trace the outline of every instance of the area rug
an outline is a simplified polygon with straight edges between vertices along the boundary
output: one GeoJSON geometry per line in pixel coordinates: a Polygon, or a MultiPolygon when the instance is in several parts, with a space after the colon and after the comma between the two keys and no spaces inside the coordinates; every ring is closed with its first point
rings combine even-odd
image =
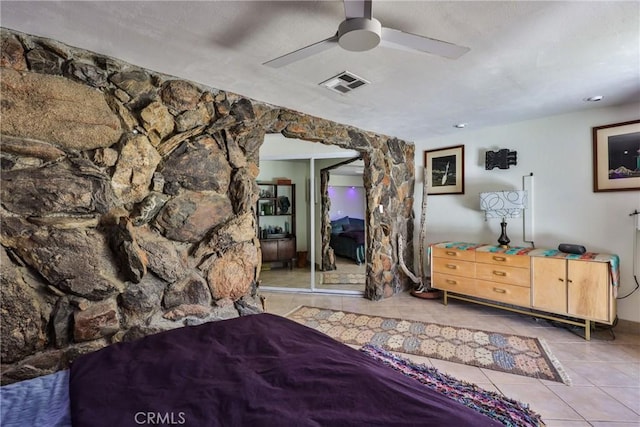
{"type": "Polygon", "coordinates": [[[413,363],[408,360],[370,344],[366,344],[359,350],[368,356],[418,381],[425,386],[446,396],[509,427],[539,427],[544,425],[539,414],[530,409],[528,405],[506,397],[499,393],[485,390],[474,384],[465,382],[440,372],[435,368],[413,363]]]}
{"type": "Polygon", "coordinates": [[[322,272],[322,284],[328,285],[339,284],[360,284],[364,285],[366,282],[366,274],[362,273],[343,273],[332,271],[334,272],[322,272]]]}
{"type": "Polygon", "coordinates": [[[324,333],[343,343],[359,346],[371,344],[388,350],[439,359],[508,373],[570,384],[569,379],[559,362],[555,359],[544,341],[531,337],[415,321],[390,318],[305,306],[300,306],[285,316],[290,319],[324,333]]]}

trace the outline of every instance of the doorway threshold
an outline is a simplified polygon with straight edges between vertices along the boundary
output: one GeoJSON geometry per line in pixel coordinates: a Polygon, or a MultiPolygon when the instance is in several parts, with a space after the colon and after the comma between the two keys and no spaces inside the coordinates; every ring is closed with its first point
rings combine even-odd
{"type": "Polygon", "coordinates": [[[320,289],[298,288],[287,287],[267,286],[259,286],[259,290],[267,291],[271,292],[294,293],[312,294],[325,295],[333,295],[356,296],[364,297],[364,291],[346,290],[341,290],[337,289],[333,290],[327,289],[320,289]]]}

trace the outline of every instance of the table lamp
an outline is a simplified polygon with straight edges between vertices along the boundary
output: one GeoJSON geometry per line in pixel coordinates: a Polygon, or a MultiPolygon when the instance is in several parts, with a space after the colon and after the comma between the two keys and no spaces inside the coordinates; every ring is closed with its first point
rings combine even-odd
{"type": "Polygon", "coordinates": [[[506,218],[516,218],[520,216],[522,210],[526,208],[527,198],[527,191],[495,191],[493,192],[486,192],[480,193],[480,209],[485,211],[485,219],[496,218],[502,218],[501,227],[501,234],[498,239],[499,245],[504,248],[508,248],[510,240],[506,233],[506,218]]]}

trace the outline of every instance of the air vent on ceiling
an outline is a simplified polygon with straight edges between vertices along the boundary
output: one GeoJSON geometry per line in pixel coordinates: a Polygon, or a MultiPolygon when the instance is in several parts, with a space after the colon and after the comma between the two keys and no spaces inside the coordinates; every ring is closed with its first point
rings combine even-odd
{"type": "Polygon", "coordinates": [[[327,80],[320,83],[322,85],[333,91],[343,94],[348,93],[358,88],[370,83],[370,82],[354,74],[347,71],[344,71],[333,77],[327,80]]]}

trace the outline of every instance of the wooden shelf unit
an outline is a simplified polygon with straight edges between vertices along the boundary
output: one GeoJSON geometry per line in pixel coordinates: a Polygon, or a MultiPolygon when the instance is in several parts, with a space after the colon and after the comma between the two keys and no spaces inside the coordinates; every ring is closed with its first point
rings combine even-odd
{"type": "Polygon", "coordinates": [[[257,231],[260,242],[263,263],[273,263],[278,262],[288,265],[289,269],[293,268],[296,256],[296,239],[295,184],[290,183],[286,184],[270,182],[257,182],[261,194],[256,203],[257,231]],[[282,196],[288,198],[290,205],[286,211],[282,210],[279,201],[282,196]]]}
{"type": "Polygon", "coordinates": [[[599,322],[612,325],[616,318],[616,303],[612,277],[619,277],[619,260],[616,255],[587,253],[583,255],[569,255],[552,249],[508,248],[464,242],[444,242],[430,246],[431,287],[444,291],[444,304],[448,304],[448,298],[458,299],[583,327],[585,331],[585,339],[590,340],[591,322],[599,322]]]}

